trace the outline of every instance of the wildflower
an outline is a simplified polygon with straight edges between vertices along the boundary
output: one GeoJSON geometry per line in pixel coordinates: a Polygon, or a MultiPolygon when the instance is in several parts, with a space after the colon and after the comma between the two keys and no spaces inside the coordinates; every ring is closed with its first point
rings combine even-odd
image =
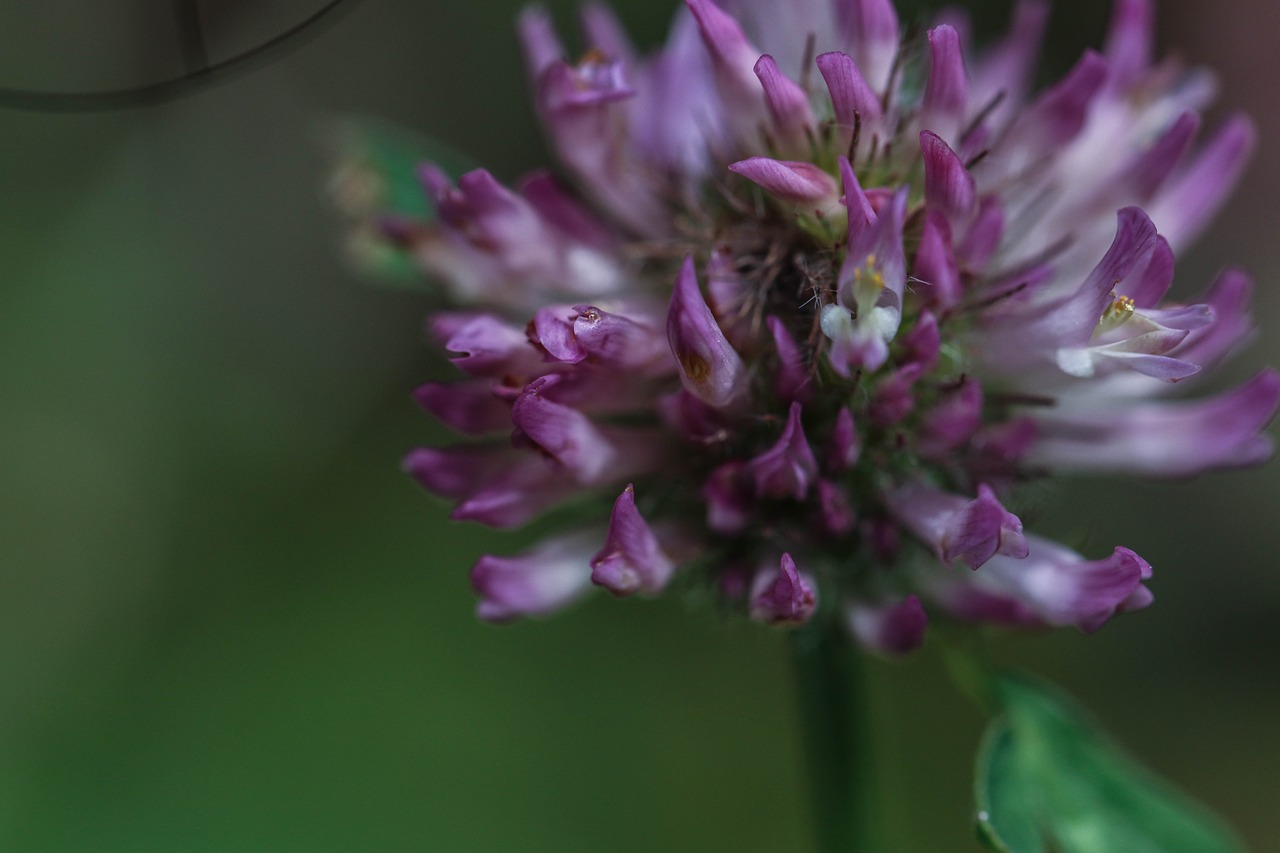
{"type": "Polygon", "coordinates": [[[1227,270],[1197,302],[1168,302],[1176,252],[1196,238],[1231,188],[1253,144],[1249,121],[1232,117],[1203,145],[1194,143],[1208,91],[1202,74],[1152,60],[1150,0],[1118,0],[1103,53],[1087,52],[1062,80],[1033,95],[1031,77],[1048,10],[1041,0],[1020,1],[1006,37],[975,52],[955,16],[908,41],[888,0],[739,3],[733,16],[709,0],[686,0],[661,51],[643,58],[602,6],[583,13],[588,53],[568,60],[544,11],[528,10],[519,24],[539,114],[574,189],[544,173],[508,189],[482,169],[452,179],[430,164],[419,175],[437,215],[427,222],[388,217],[382,230],[460,305],[428,323],[463,378],[418,389],[418,402],[469,440],[409,454],[405,467],[428,489],[456,503],[452,517],[513,528],[564,502],[578,506],[585,526],[553,536],[521,557],[483,557],[472,571],[482,619],[502,620],[554,611],[596,585],[618,596],[655,596],[674,585],[700,585],[764,624],[799,625],[821,608],[841,615],[856,641],[883,654],[902,654],[920,645],[930,617],[1024,626],[1099,627],[1115,614],[1148,606],[1151,566],[1126,547],[1091,558],[1026,531],[1014,511],[1018,483],[1060,471],[1176,477],[1261,462],[1272,450],[1262,431],[1280,403],[1280,375],[1266,370],[1235,390],[1189,401],[1168,399],[1227,358],[1249,335],[1247,276],[1227,270]]]}

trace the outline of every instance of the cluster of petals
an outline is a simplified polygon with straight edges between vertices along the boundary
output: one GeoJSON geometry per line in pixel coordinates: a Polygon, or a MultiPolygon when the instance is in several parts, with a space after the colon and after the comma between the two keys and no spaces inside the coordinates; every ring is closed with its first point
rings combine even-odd
{"type": "Polygon", "coordinates": [[[527,11],[519,25],[537,110],[568,181],[538,173],[510,189],[482,169],[453,178],[427,164],[419,176],[436,213],[427,223],[388,218],[383,232],[447,289],[456,306],[429,318],[428,333],[449,355],[462,378],[419,387],[417,402],[467,439],[448,447],[413,450],[404,466],[425,488],[453,502],[453,518],[513,529],[561,505],[578,521],[520,556],[484,556],[471,572],[482,618],[499,621],[556,611],[598,586],[622,597],[700,585],[764,624],[798,625],[822,608],[840,614],[858,643],[894,655],[919,647],[931,618],[1094,631],[1115,614],[1149,605],[1151,566],[1127,547],[1093,558],[1023,530],[1015,485],[1052,472],[1178,477],[1261,462],[1272,450],[1263,431],[1280,402],[1280,375],[1265,370],[1232,391],[1180,398],[1250,337],[1248,276],[1228,269],[1198,299],[1169,301],[1176,255],[1201,232],[1234,184],[1253,145],[1251,123],[1235,116],[1201,139],[1199,111],[1213,94],[1208,74],[1152,59],[1152,0],[1117,0],[1103,52],[1088,51],[1060,81],[1036,93],[1031,83],[1049,9],[1042,0],[1020,0],[1006,36],[974,51],[964,14],[948,10],[926,33],[906,34],[889,0],[802,0],[795,2],[685,0],[662,49],[642,56],[603,6],[583,10],[584,58],[570,60],[543,10],[527,11]]]}

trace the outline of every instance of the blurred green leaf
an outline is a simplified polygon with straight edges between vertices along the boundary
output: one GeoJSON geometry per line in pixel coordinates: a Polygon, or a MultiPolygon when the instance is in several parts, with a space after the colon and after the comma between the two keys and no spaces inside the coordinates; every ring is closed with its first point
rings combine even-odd
{"type": "Polygon", "coordinates": [[[1005,853],[1042,853],[1048,849],[1065,853],[1234,853],[1243,849],[1217,817],[1120,752],[1071,700],[1056,691],[1021,678],[1005,677],[995,683],[1005,713],[992,723],[983,741],[977,765],[978,836],[993,849],[1005,853]]]}

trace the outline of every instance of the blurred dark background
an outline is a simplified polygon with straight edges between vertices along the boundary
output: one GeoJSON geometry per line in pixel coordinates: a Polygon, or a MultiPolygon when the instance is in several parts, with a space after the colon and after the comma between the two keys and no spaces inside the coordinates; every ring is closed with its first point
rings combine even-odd
{"type": "MultiPolygon", "coordinates": [[[[548,160],[529,111],[512,28],[519,0],[365,0],[285,57],[167,104],[94,115],[0,111],[0,830],[0,849],[19,851],[398,851],[805,850],[810,841],[784,636],[690,610],[678,601],[615,602],[601,596],[554,620],[496,630],[476,623],[465,571],[481,549],[514,550],[523,540],[446,522],[446,508],[418,491],[397,469],[406,449],[445,438],[409,401],[408,390],[445,369],[420,340],[429,294],[377,284],[344,264],[342,227],[325,198],[330,130],[337,118],[372,115],[427,134],[509,179],[548,160]]],[[[1000,641],[1000,657],[1059,679],[1144,761],[1226,815],[1257,851],[1280,849],[1280,579],[1275,552],[1280,467],[1177,484],[1076,482],[1042,506],[1037,527],[1103,548],[1123,542],[1155,564],[1157,606],[1086,638],[1070,632],[1000,641]]],[[[1180,262],[1177,288],[1192,295],[1227,261],[1255,271],[1263,335],[1235,364],[1234,379],[1280,359],[1277,226],[1280,132],[1272,40],[1280,14],[1272,0],[1240,0],[1211,14],[1196,0],[1168,0],[1161,5],[1161,46],[1221,72],[1224,108],[1250,111],[1263,137],[1251,171],[1214,230],[1180,262]]],[[[969,850],[970,766],[981,723],[929,649],[901,665],[872,664],[870,680],[885,812],[899,851],[969,850]]],[[[169,1],[9,3],[0,6],[0,87],[71,90],[134,85],[180,73],[183,60],[169,1]]],[[[319,0],[203,4],[213,60],[263,41],[319,7],[319,0]]],[[[1102,35],[1105,2],[1059,3],[1050,55],[1059,70],[1102,35]]],[[[629,1],[618,10],[642,45],[660,39],[673,4],[629,1]]],[[[1008,3],[991,1],[974,12],[989,32],[1003,20],[1008,3]]],[[[567,29],[573,3],[552,4],[567,29]]]]}

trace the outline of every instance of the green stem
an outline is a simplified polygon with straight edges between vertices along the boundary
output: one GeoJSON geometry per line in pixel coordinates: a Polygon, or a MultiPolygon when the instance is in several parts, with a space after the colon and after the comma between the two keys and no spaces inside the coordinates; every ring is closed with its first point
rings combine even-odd
{"type": "Polygon", "coordinates": [[[871,756],[866,715],[861,698],[862,681],[860,653],[835,618],[822,618],[830,614],[819,614],[811,624],[792,633],[792,653],[800,717],[802,725],[816,829],[817,849],[823,853],[863,853],[873,850],[871,756]]]}

